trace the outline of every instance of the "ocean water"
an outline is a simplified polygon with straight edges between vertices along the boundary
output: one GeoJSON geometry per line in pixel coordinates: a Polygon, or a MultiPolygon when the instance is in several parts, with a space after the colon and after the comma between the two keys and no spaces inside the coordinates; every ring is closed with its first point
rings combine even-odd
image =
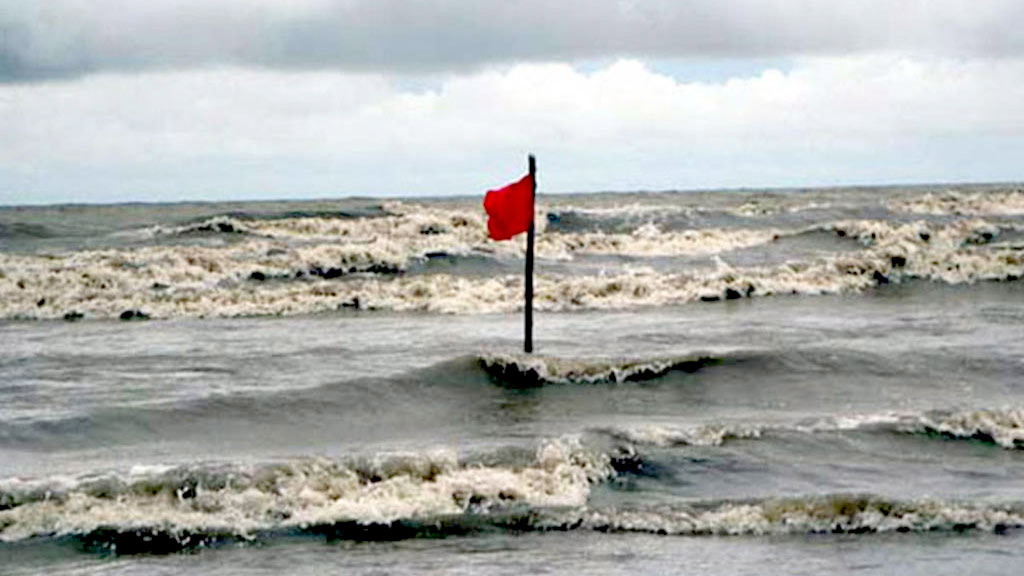
{"type": "Polygon", "coordinates": [[[1024,196],[1021,185],[974,186],[538,196],[535,355],[521,354],[523,240],[489,242],[479,198],[0,208],[0,574],[480,573],[905,574],[1013,573],[1024,561],[1024,196]]]}

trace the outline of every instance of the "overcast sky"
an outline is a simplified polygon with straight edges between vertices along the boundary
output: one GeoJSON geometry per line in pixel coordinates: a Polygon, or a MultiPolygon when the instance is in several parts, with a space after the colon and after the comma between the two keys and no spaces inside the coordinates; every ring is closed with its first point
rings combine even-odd
{"type": "Polygon", "coordinates": [[[528,151],[538,154],[541,192],[567,191],[828,185],[855,183],[1024,180],[1024,3],[1017,0],[839,0],[553,1],[239,0],[0,0],[0,204],[380,195],[473,194],[518,176],[528,151]]]}

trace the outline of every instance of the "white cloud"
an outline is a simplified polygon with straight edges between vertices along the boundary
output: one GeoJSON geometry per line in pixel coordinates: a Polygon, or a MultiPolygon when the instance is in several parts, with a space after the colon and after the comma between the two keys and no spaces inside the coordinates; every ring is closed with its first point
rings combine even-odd
{"type": "Polygon", "coordinates": [[[714,83],[685,83],[654,72],[638,60],[621,60],[588,74],[565,64],[527,64],[429,79],[434,90],[408,91],[396,77],[380,74],[262,71],[235,68],[123,75],[101,74],[72,81],[0,85],[0,203],[65,200],[165,199],[352,194],[473,194],[521,169],[523,153],[534,150],[540,158],[542,187],[548,190],[580,190],[822,184],[857,182],[1021,179],[1019,162],[1024,146],[1024,59],[962,60],[878,55],[797,60],[787,71],[767,70],[755,76],[714,83]]]}

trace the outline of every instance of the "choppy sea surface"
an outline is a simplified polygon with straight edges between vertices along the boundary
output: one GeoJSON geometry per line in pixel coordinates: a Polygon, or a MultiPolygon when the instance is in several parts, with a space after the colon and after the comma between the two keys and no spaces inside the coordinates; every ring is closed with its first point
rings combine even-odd
{"type": "Polygon", "coordinates": [[[472,573],[903,574],[1013,573],[1024,559],[1024,285],[1024,185],[936,186],[538,196],[535,355],[521,354],[523,240],[488,241],[480,198],[0,208],[0,574],[472,573]]]}

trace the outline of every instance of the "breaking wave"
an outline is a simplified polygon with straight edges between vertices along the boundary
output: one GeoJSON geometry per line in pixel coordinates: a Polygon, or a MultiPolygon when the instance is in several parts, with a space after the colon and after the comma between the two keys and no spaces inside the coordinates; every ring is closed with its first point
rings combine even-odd
{"type": "Polygon", "coordinates": [[[600,428],[596,432],[604,434],[629,446],[652,446],[661,447],[684,446],[719,446],[729,440],[740,439],[759,438],[770,428],[766,426],[739,424],[711,424],[689,427],[651,424],[647,425],[600,428]]]}
{"type": "MultiPolygon", "coordinates": [[[[252,220],[223,216],[156,233],[189,234],[209,231],[236,239],[221,245],[198,244],[158,245],[45,254],[0,254],[0,318],[30,319],[217,317],[308,314],[348,309],[411,311],[466,314],[512,312],[521,308],[521,275],[427,273],[416,266],[440,255],[508,263],[522,255],[522,242],[493,242],[487,239],[484,215],[478,210],[397,203],[385,203],[380,216],[353,218],[304,217],[252,220]]],[[[626,232],[551,232],[538,235],[538,257],[548,261],[548,267],[541,266],[535,282],[535,307],[540,310],[618,309],[785,294],[838,294],[863,292],[881,284],[920,279],[953,284],[1024,277],[1024,245],[1018,240],[998,241],[1011,227],[974,218],[948,222],[922,221],[847,220],[791,230],[718,228],[668,231],[649,221],[626,232]],[[855,241],[860,249],[821,254],[771,265],[730,266],[720,258],[730,252],[773,243],[782,238],[823,232],[855,241]],[[631,260],[608,270],[603,262],[595,275],[592,261],[571,273],[558,273],[551,263],[589,256],[624,256],[631,260]],[[683,273],[664,265],[655,270],[650,257],[697,256],[714,257],[715,268],[692,268],[683,273]]]]}
{"type": "Polygon", "coordinates": [[[565,233],[550,233],[539,237],[537,244],[538,256],[566,260],[572,259],[575,254],[617,255],[639,257],[688,255],[695,256],[718,254],[768,243],[778,239],[782,233],[772,229],[734,229],[716,228],[679,231],[665,231],[654,224],[648,223],[638,227],[630,233],[615,233],[589,232],[569,234],[565,233]]]}
{"type": "Polygon", "coordinates": [[[629,219],[646,218],[668,214],[694,215],[702,211],[701,207],[689,206],[684,206],[667,202],[631,202],[629,203],[607,203],[593,206],[568,204],[551,207],[547,212],[555,218],[559,218],[566,214],[577,214],[602,218],[620,218],[629,219]]]}
{"type": "Polygon", "coordinates": [[[524,355],[495,354],[478,357],[479,364],[494,381],[513,387],[534,387],[549,384],[592,384],[642,381],[656,379],[674,371],[693,373],[705,366],[720,363],[720,359],[707,356],[696,356],[679,358],[640,360],[590,360],[524,355]]]}
{"type": "Polygon", "coordinates": [[[1007,449],[1024,449],[1024,410],[1016,408],[973,410],[936,410],[918,413],[908,412],[887,412],[824,417],[783,424],[717,423],[690,426],[656,424],[602,428],[597,431],[629,445],[666,447],[679,446],[718,446],[731,440],[752,439],[784,433],[819,433],[853,431],[875,431],[891,433],[941,437],[946,439],[975,440],[992,444],[1007,449]]]}
{"type": "Polygon", "coordinates": [[[896,500],[882,496],[842,494],[652,505],[596,506],[590,501],[594,486],[635,470],[642,459],[635,446],[718,445],[726,441],[788,433],[863,430],[976,439],[1015,449],[1022,446],[1024,410],[1007,409],[913,414],[890,413],[826,418],[789,425],[706,425],[689,429],[655,426],[599,430],[619,443],[598,451],[574,435],[540,442],[535,448],[508,446],[468,455],[445,450],[410,453],[382,453],[336,459],[310,458],[263,464],[204,463],[176,466],[139,466],[128,471],[35,479],[10,478],[0,481],[0,543],[48,538],[74,538],[92,546],[124,552],[167,551],[230,540],[247,541],[289,532],[321,534],[333,538],[383,539],[460,534],[492,530],[589,530],[684,535],[771,535],[827,533],[1003,531],[1024,526],[1024,504],[982,501],[896,500]]]}
{"type": "Polygon", "coordinates": [[[944,411],[933,412],[901,424],[903,430],[916,433],[933,434],[956,439],[972,439],[992,443],[1008,449],[1024,449],[1024,409],[1004,409],[1002,410],[944,411]]]}
{"type": "Polygon", "coordinates": [[[64,485],[26,488],[6,481],[4,507],[0,512],[0,541],[9,543],[44,538],[76,538],[91,547],[123,553],[160,552],[208,545],[221,541],[250,541],[290,532],[322,535],[337,539],[384,540],[426,536],[446,536],[488,531],[551,531],[584,530],[687,536],[742,536],[844,533],[1007,531],[1024,527],[1024,504],[1014,502],[959,501],[931,499],[901,500],[872,495],[836,494],[746,500],[702,501],[663,505],[589,506],[590,486],[614,475],[605,458],[583,457],[564,445],[550,444],[540,449],[534,461],[521,467],[464,466],[446,457],[387,460],[362,467],[325,461],[297,462],[253,470],[180,468],[134,471],[127,476],[64,481],[64,485]]]}
{"type": "Polygon", "coordinates": [[[935,500],[902,501],[867,495],[829,495],[809,497],[714,503],[654,508],[593,510],[583,513],[571,526],[580,528],[612,532],[639,532],[672,535],[782,535],[832,533],[931,532],[940,531],[959,532],[972,531],[1003,532],[1009,529],[1024,527],[1024,505],[1019,503],[1005,504],[992,504],[935,500]]]}
{"type": "Polygon", "coordinates": [[[545,441],[534,451],[515,447],[462,458],[451,451],[405,454],[380,454],[343,460],[309,459],[261,465],[213,464],[138,467],[124,474],[109,473],[70,478],[0,480],[0,542],[8,543],[43,538],[73,538],[119,552],[164,551],[205,545],[226,540],[248,541],[285,532],[324,534],[332,538],[391,539],[427,535],[440,536],[487,530],[588,530],[685,535],[740,535],[834,533],[962,531],[975,530],[999,532],[1024,526],[1024,506],[1015,504],[929,500],[901,501],[872,496],[832,495],[744,501],[712,501],[660,506],[590,507],[591,487],[617,475],[614,457],[584,447],[576,438],[545,441]]]}
{"type": "Polygon", "coordinates": [[[592,485],[614,474],[608,456],[585,449],[577,440],[569,438],[543,442],[532,454],[518,449],[462,458],[450,451],[413,454],[389,454],[342,460],[312,459],[253,466],[227,465],[198,465],[168,468],[138,468],[127,474],[107,474],[70,479],[8,480],[0,482],[0,543],[34,538],[106,534],[145,537],[188,545],[191,539],[232,537],[249,540],[263,532],[298,530],[349,523],[359,526],[385,526],[402,521],[426,521],[462,515],[500,515],[507,511],[585,506],[592,485]]]}
{"type": "MultiPolygon", "coordinates": [[[[431,251],[465,254],[479,252],[519,257],[524,250],[521,242],[495,243],[487,239],[486,216],[478,210],[473,211],[391,202],[384,205],[381,216],[355,219],[312,217],[265,219],[247,219],[229,216],[217,216],[202,221],[174,227],[153,227],[148,233],[158,236],[185,236],[202,233],[251,235],[269,239],[366,245],[393,244],[391,252],[401,252],[407,260],[431,251]]],[[[553,231],[547,234],[543,206],[537,210],[538,234],[536,252],[539,258],[570,260],[574,254],[609,254],[642,256],[714,254],[770,242],[780,232],[771,230],[724,229],[720,228],[668,231],[651,222],[633,225],[628,232],[608,233],[595,231],[572,233],[553,231]]]]}
{"type": "Polygon", "coordinates": [[[980,192],[949,191],[940,193],[930,192],[921,196],[892,202],[891,206],[895,211],[917,214],[962,216],[1011,216],[1024,214],[1024,189],[1005,189],[980,192]]]}

